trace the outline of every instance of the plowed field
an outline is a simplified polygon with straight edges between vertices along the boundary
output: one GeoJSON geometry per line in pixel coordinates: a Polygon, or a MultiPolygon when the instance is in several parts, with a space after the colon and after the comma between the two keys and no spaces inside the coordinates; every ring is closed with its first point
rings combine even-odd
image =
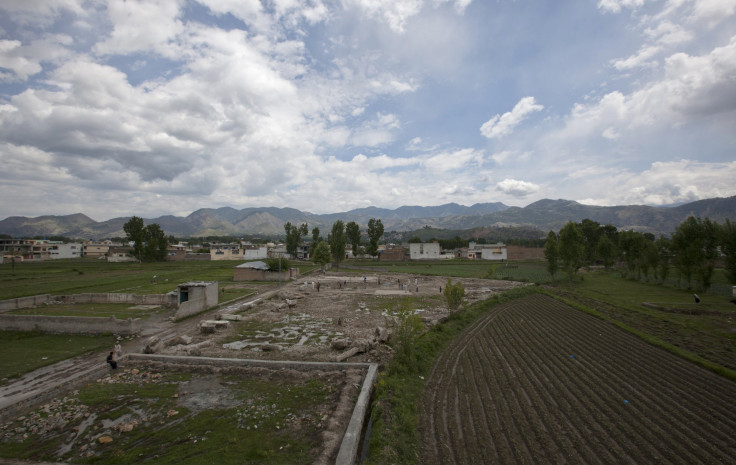
{"type": "Polygon", "coordinates": [[[430,377],[421,403],[422,463],[461,464],[571,463],[608,464],[701,464],[736,463],[736,383],[654,347],[612,325],[543,295],[534,295],[496,307],[464,332],[440,357],[430,377]]]}

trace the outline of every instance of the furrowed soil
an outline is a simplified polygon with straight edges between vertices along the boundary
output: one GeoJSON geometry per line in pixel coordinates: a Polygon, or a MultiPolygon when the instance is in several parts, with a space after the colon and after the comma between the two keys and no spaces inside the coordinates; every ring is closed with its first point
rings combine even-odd
{"type": "Polygon", "coordinates": [[[536,294],[496,307],[471,326],[445,350],[434,367],[421,400],[421,437],[424,445],[420,464],[473,464],[580,463],[603,464],[653,463],[674,464],[736,464],[736,419],[731,412],[736,402],[736,383],[653,346],[614,326],[547,296],[536,294]]]}

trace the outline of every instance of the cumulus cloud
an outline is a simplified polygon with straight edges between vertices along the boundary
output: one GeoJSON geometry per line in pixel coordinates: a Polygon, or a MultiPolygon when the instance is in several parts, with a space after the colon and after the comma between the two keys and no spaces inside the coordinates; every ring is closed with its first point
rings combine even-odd
{"type": "MultiPolygon", "coordinates": [[[[579,197],[580,202],[593,205],[629,205],[634,204],[667,205],[676,203],[689,202],[705,198],[725,197],[734,195],[734,189],[730,180],[736,176],[736,162],[718,163],[706,163],[684,159],[680,160],[652,163],[649,169],[636,173],[630,171],[587,173],[587,177],[592,178],[582,191],[594,196],[579,197]]],[[[584,183],[579,176],[576,183],[584,183]]]]}
{"type": "Polygon", "coordinates": [[[624,8],[638,8],[644,4],[644,0],[600,0],[597,7],[607,12],[618,13],[624,8]]]}
{"type": "Polygon", "coordinates": [[[527,197],[540,189],[540,185],[525,181],[507,178],[495,185],[497,190],[514,197],[521,198],[527,197]]]}
{"type": "Polygon", "coordinates": [[[532,113],[541,111],[544,107],[536,102],[534,97],[524,97],[516,104],[512,110],[501,115],[498,114],[482,125],[480,129],[481,134],[488,138],[499,138],[511,133],[516,127],[532,113]]]}
{"type": "Polygon", "coordinates": [[[152,51],[175,59],[180,51],[178,47],[171,47],[170,42],[183,32],[183,25],[178,18],[181,6],[179,1],[119,0],[110,0],[107,5],[108,18],[113,27],[109,37],[95,46],[95,52],[102,54],[124,54],[132,52],[145,52],[152,51]]]}
{"type": "Polygon", "coordinates": [[[624,131],[647,128],[673,128],[718,114],[730,114],[732,119],[736,110],[736,81],[732,78],[736,73],[736,35],[727,44],[701,56],[694,56],[683,53],[674,54],[665,59],[663,79],[655,80],[628,94],[617,91],[609,92],[596,101],[575,105],[566,121],[565,127],[554,136],[565,140],[579,140],[593,134],[611,139],[622,135],[624,131]]]}

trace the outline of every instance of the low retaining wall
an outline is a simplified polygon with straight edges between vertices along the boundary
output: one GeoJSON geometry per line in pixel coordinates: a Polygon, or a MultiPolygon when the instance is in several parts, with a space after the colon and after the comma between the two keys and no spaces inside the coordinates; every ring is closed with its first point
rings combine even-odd
{"type": "Polygon", "coordinates": [[[74,334],[104,334],[109,333],[128,336],[139,333],[141,329],[141,320],[137,318],[121,320],[114,317],[105,318],[101,317],[44,316],[38,315],[0,315],[0,329],[12,331],[39,331],[47,333],[74,334]]]}
{"type": "Polygon", "coordinates": [[[84,294],[62,295],[51,295],[47,294],[4,300],[0,301],[0,313],[15,310],[36,307],[50,302],[73,303],[127,303],[139,305],[150,305],[173,306],[177,306],[177,296],[174,294],[160,294],[142,295],[118,293],[86,293],[84,294]]]}
{"type": "Polygon", "coordinates": [[[85,294],[59,295],[50,296],[48,300],[65,303],[129,303],[139,305],[176,305],[176,296],[170,296],[167,294],[159,294],[143,295],[116,293],[83,293],[85,294]]]}
{"type": "Polygon", "coordinates": [[[50,296],[47,294],[40,295],[4,300],[0,301],[0,312],[4,312],[26,308],[32,308],[43,304],[48,301],[50,296]]]}

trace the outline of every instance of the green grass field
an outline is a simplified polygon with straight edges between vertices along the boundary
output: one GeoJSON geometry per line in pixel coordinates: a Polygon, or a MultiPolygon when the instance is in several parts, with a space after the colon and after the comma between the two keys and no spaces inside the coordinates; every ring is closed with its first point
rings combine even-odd
{"type": "MultiPolygon", "coordinates": [[[[111,263],[95,259],[70,259],[68,260],[50,260],[37,263],[25,262],[20,264],[16,263],[13,271],[10,264],[0,265],[0,300],[43,294],[62,295],[84,293],[130,293],[142,295],[166,293],[176,289],[178,284],[191,281],[218,281],[221,288],[239,287],[244,283],[234,283],[233,278],[233,268],[243,261],[210,261],[135,263],[111,263]]],[[[295,262],[294,266],[299,267],[302,274],[318,267],[308,262],[295,262]]]]}
{"type": "MultiPolygon", "coordinates": [[[[34,332],[22,332],[0,331],[0,384],[4,384],[10,379],[39,368],[89,352],[111,350],[114,344],[112,335],[92,336],[70,335],[51,335],[34,332]]],[[[104,357],[100,362],[104,362],[104,357]]]]}

